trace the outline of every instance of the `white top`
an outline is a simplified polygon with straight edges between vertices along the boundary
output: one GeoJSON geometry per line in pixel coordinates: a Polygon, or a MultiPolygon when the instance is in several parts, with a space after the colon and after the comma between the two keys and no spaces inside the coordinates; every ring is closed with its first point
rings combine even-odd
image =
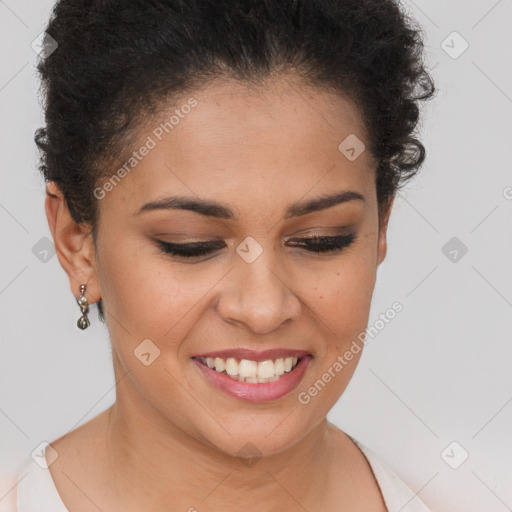
{"type": "MultiPolygon", "coordinates": [[[[22,465],[17,474],[18,479],[17,494],[17,512],[70,512],[62,501],[53,481],[50,471],[42,467],[31,458],[28,458],[22,465]]],[[[370,450],[351,437],[366,457],[372,469],[383,496],[388,512],[430,512],[413,491],[398,477],[396,473],[381,460],[370,450]]]]}

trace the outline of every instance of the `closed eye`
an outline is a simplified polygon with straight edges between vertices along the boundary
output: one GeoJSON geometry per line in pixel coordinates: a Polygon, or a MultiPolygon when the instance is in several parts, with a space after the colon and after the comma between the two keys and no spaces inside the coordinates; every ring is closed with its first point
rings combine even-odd
{"type": "MultiPolygon", "coordinates": [[[[319,253],[328,253],[337,254],[350,245],[358,237],[353,233],[345,235],[325,236],[316,236],[298,239],[292,239],[287,243],[293,247],[297,247],[310,252],[319,253]]],[[[155,240],[160,248],[164,253],[183,258],[196,258],[210,254],[225,247],[225,243],[218,241],[205,241],[190,243],[175,243],[159,240],[155,240]]]]}
{"type": "Polygon", "coordinates": [[[345,235],[325,236],[317,236],[293,240],[291,240],[292,246],[301,247],[309,251],[318,253],[325,252],[332,252],[336,253],[349,246],[357,237],[354,233],[345,235]],[[299,243],[296,242],[303,242],[299,243]]]}

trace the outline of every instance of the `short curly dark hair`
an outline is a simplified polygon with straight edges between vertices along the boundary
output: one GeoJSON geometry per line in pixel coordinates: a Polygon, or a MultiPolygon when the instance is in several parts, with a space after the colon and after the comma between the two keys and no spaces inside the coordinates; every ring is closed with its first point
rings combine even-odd
{"type": "MultiPolygon", "coordinates": [[[[434,83],[424,64],[422,31],[396,0],[60,0],[55,5],[46,31],[59,46],[38,64],[44,94],[45,126],[36,130],[35,141],[41,152],[40,169],[46,180],[53,180],[61,189],[74,221],[89,224],[95,241],[98,210],[93,190],[102,178],[112,174],[112,164],[121,160],[145,116],[155,112],[168,101],[200,87],[217,78],[232,78],[249,83],[260,83],[271,75],[291,72],[306,83],[353,99],[360,110],[367,132],[367,148],[377,160],[376,190],[380,213],[401,186],[418,171],[425,157],[425,149],[415,132],[419,119],[418,101],[431,98],[435,93],[434,83]]],[[[101,299],[98,304],[100,320],[104,321],[101,299]]]]}

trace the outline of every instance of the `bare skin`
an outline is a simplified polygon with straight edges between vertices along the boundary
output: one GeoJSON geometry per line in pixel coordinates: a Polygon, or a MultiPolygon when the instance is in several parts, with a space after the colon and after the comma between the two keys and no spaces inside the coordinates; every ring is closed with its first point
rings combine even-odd
{"type": "MultiPolygon", "coordinates": [[[[50,467],[50,472],[63,502],[71,512],[95,511],[137,511],[142,502],[147,510],[194,511],[237,511],[244,503],[244,510],[295,511],[316,511],[337,512],[341,510],[386,512],[382,496],[366,458],[348,436],[328,422],[320,428],[322,437],[314,455],[308,454],[309,465],[296,472],[294,462],[301,450],[301,445],[294,448],[295,453],[255,460],[253,464],[236,460],[225,460],[221,466],[218,454],[212,453],[213,465],[207,456],[191,459],[191,453],[178,443],[175,450],[186,458],[175,456],[168,462],[169,476],[164,478],[156,472],[151,460],[138,457],[137,466],[124,474],[116,461],[109,463],[112,447],[106,442],[110,408],[82,426],[50,444],[59,452],[59,458],[50,467]],[[138,505],[134,505],[133,499],[139,499],[138,505]],[[119,482],[122,474],[124,484],[119,482]]],[[[308,437],[304,442],[304,450],[311,450],[312,441],[308,437]]],[[[121,454],[124,447],[115,447],[121,454]]]]}
{"type": "Polygon", "coordinates": [[[361,351],[306,405],[298,400],[298,393],[307,390],[344,354],[367,325],[377,268],[386,255],[386,233],[391,204],[379,221],[375,185],[375,162],[367,150],[351,162],[337,147],[350,134],[367,141],[360,114],[352,102],[326,92],[301,87],[291,77],[270,80],[264,90],[256,91],[230,81],[212,84],[192,95],[198,105],[159,141],[152,132],[168,114],[149,122],[141,131],[136,150],[150,135],[157,143],[135,168],[99,200],[100,218],[96,248],[87,226],[74,224],[58,186],[49,182],[46,211],[60,263],[67,273],[75,298],[80,283],[87,283],[87,296],[91,304],[102,298],[112,346],[118,397],[113,407],[51,444],[60,455],[49,471],[69,512],[96,511],[226,511],[243,510],[386,511],[382,496],[366,458],[349,437],[327,421],[325,416],[344,391],[357,365],[361,351]],[[190,358],[195,354],[242,347],[258,350],[281,348],[306,350],[314,356],[298,388],[275,401],[256,403],[230,396],[210,384],[190,358]],[[163,209],[134,214],[144,204],[173,194],[225,203],[239,216],[235,219],[213,219],[191,211],[163,209]],[[289,204],[349,189],[362,194],[364,201],[352,200],[298,217],[283,218],[289,204]],[[357,238],[340,252],[318,254],[285,244],[287,240],[340,233],[355,232],[357,238]],[[161,252],[153,238],[180,243],[222,239],[225,248],[191,261],[161,252]],[[264,252],[250,265],[234,251],[249,235],[259,243],[264,252]],[[147,338],[160,349],[159,357],[146,367],[133,352],[147,338]],[[236,455],[249,442],[260,454],[251,465],[236,455]]]}

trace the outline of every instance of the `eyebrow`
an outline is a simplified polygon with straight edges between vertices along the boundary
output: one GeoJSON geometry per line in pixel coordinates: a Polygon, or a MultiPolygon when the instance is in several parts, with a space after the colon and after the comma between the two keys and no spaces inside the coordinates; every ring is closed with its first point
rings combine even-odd
{"type": "MultiPolygon", "coordinates": [[[[236,220],[237,216],[234,213],[227,205],[204,199],[197,199],[184,196],[174,196],[146,203],[135,212],[134,216],[144,212],[165,209],[174,209],[191,211],[207,217],[212,217],[217,219],[236,220]]],[[[346,190],[337,193],[324,195],[314,199],[303,202],[298,202],[291,205],[287,208],[285,215],[285,219],[302,216],[306,215],[310,213],[323,210],[334,206],[340,204],[355,200],[366,202],[363,195],[353,190],[346,190]]]]}

